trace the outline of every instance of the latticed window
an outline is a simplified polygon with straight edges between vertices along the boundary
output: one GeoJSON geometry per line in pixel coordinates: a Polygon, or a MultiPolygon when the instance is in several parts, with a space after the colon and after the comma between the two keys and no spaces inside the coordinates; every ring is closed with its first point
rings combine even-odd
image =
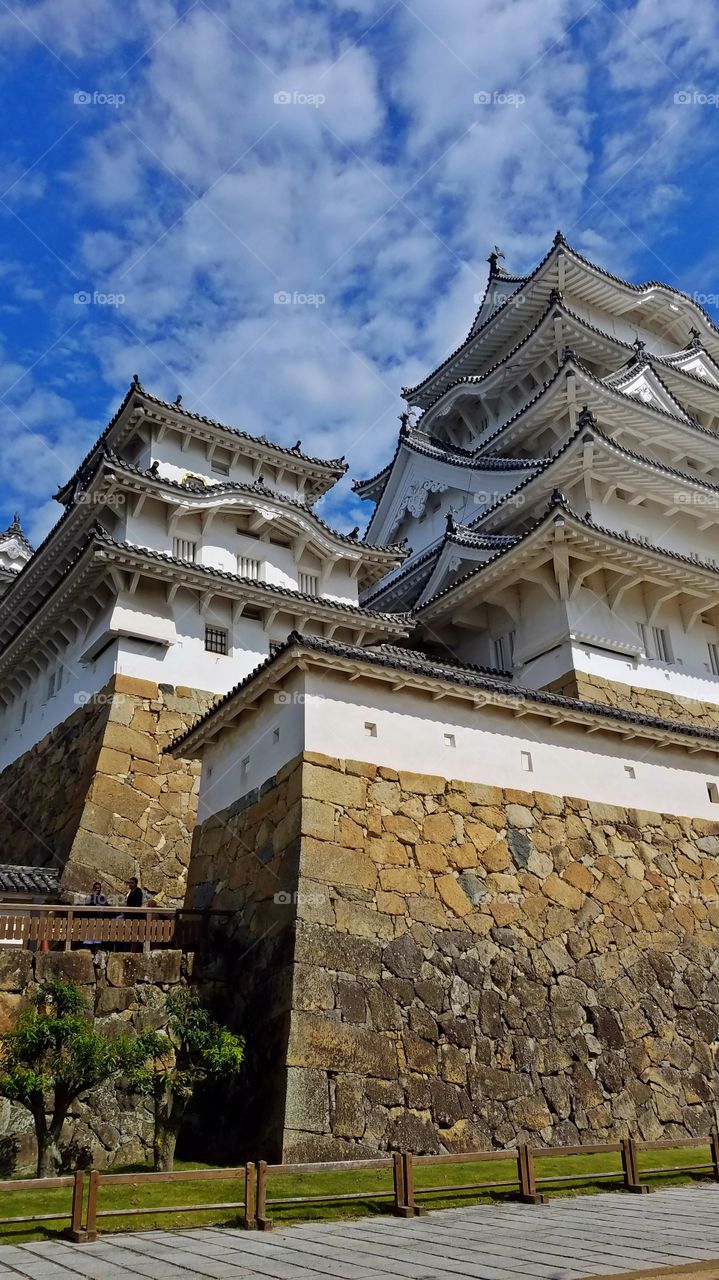
{"type": "Polygon", "coordinates": [[[177,537],[173,537],[173,556],[178,559],[195,562],[196,558],[197,544],[195,541],[177,537]]]}
{"type": "Polygon", "coordinates": [[[314,573],[299,571],[298,578],[298,585],[301,592],[311,595],[317,595],[319,591],[319,575],[314,573]]]}
{"type": "Polygon", "coordinates": [[[209,652],[224,655],[228,655],[228,633],[226,629],[207,625],[205,628],[205,649],[209,652]]]}
{"type": "Polygon", "coordinates": [[[495,639],[493,643],[494,647],[494,661],[496,666],[500,669],[506,670],[512,667],[513,663],[515,632],[511,631],[506,634],[495,639]]]}
{"type": "Polygon", "coordinates": [[[708,646],[710,667],[711,671],[714,676],[719,676],[719,644],[709,641],[708,646]]]}
{"type": "Polygon", "coordinates": [[[249,578],[255,580],[260,580],[261,562],[259,559],[239,554],[237,557],[237,571],[240,576],[249,578]]]}

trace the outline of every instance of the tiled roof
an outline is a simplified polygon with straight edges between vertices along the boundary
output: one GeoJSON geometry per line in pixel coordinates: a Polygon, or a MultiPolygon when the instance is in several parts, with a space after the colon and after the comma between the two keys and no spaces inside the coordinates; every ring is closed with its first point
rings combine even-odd
{"type": "Polygon", "coordinates": [[[0,894],[26,894],[39,897],[57,897],[60,891],[59,876],[58,871],[48,867],[18,866],[11,864],[0,864],[0,894]]]}
{"type": "Polygon", "coordinates": [[[19,515],[16,512],[11,523],[6,530],[0,532],[0,543],[6,539],[14,539],[27,550],[30,555],[34,554],[34,548],[26,536],[22,528],[19,515]]]}
{"type": "Polygon", "coordinates": [[[56,496],[63,494],[75,482],[92,459],[96,451],[114,427],[132,398],[136,395],[161,409],[165,409],[184,418],[212,427],[219,428],[236,438],[267,447],[273,452],[298,460],[316,468],[334,473],[338,478],[345,473],[348,468],[344,458],[328,460],[316,458],[305,454],[298,448],[285,446],[272,442],[265,437],[255,435],[159,398],[146,390],[136,378],[131,384],[116,412],[96,440],[71,477],[58,489],[56,496]]]}
{"type": "MultiPolygon", "coordinates": [[[[638,294],[644,293],[651,289],[662,289],[680,298],[686,303],[690,304],[701,316],[711,330],[719,336],[719,330],[705,309],[687,294],[660,281],[650,280],[637,285],[610,272],[594,263],[568,244],[561,232],[557,232],[552,246],[532,271],[522,281],[522,287],[530,283],[539,275],[554,252],[561,247],[577,260],[602,276],[638,294]]],[[[509,308],[516,300],[516,292],[493,312],[477,330],[473,329],[476,322],[478,311],[467,338],[421,381],[410,388],[403,388],[403,395],[407,398],[419,391],[449,364],[503,312],[509,308]]]]}
{"type": "Polygon", "coordinates": [[[115,550],[138,556],[160,563],[182,568],[189,577],[192,573],[249,587],[269,596],[279,596],[292,600],[330,608],[340,612],[373,618],[380,621],[396,623],[401,626],[404,620],[403,615],[398,613],[384,613],[367,609],[355,604],[314,595],[276,584],[249,578],[210,566],[195,563],[175,557],[170,554],[128,542],[116,540],[100,526],[96,526],[90,540],[115,550]]]}
{"type": "Polygon", "coordinates": [[[550,522],[557,508],[567,514],[576,524],[589,532],[603,536],[643,552],[658,555],[664,559],[686,565],[719,577],[719,567],[706,561],[644,541],[594,523],[590,518],[578,515],[558,490],[550,496],[547,512],[538,518],[529,528],[518,535],[512,545],[498,551],[488,560],[472,569],[462,578],[448,585],[413,610],[413,616],[417,617],[427,608],[474,577],[486,571],[488,567],[513,550],[550,522]]]}
{"type": "Polygon", "coordinates": [[[509,674],[438,658],[418,650],[391,645],[380,645],[369,648],[363,648],[303,635],[293,631],[274,654],[246,677],[164,750],[173,753],[202,725],[215,717],[230,700],[250,685],[264,671],[294,647],[313,651],[331,658],[345,658],[369,665],[432,678],[490,693],[501,693],[505,704],[511,706],[514,700],[526,710],[534,703],[581,713],[588,713],[599,718],[719,743],[719,731],[645,715],[540,690],[533,690],[513,684],[509,674]]]}
{"type": "Polygon", "coordinates": [[[109,451],[106,458],[115,470],[120,470],[155,483],[198,496],[212,497],[217,494],[243,493],[260,496],[297,510],[317,523],[335,538],[359,549],[390,554],[405,558],[407,550],[397,544],[370,544],[337,531],[319,516],[310,504],[283,494],[258,481],[246,483],[227,481],[205,485],[199,480],[178,481],[136,466],[109,451]]]}

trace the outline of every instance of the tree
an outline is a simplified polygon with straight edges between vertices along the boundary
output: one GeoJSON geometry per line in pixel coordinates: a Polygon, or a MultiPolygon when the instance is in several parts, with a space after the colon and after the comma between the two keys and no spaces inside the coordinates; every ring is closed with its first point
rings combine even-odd
{"type": "Polygon", "coordinates": [[[138,1049],[144,1056],[144,1063],[132,1076],[131,1085],[138,1092],[152,1098],[154,1110],[154,1169],[163,1172],[172,1171],[177,1137],[188,1106],[198,1086],[207,1081],[227,1081],[238,1075],[244,1059],[244,1039],[235,1035],[213,1019],[202,1006],[198,996],[186,987],[166,997],[165,1008],[169,1016],[165,1029],[138,1037],[138,1049]]]}
{"type": "Polygon", "coordinates": [[[41,984],[30,998],[30,1005],[20,1015],[14,1027],[0,1037],[0,1095],[25,1107],[32,1114],[37,1142],[37,1177],[53,1176],[61,1167],[60,1138],[70,1107],[83,1094],[103,1083],[119,1071],[132,1069],[136,1062],[136,1043],[124,1035],[111,1038],[94,1028],[90,1006],[72,982],[53,980],[41,984]]]}

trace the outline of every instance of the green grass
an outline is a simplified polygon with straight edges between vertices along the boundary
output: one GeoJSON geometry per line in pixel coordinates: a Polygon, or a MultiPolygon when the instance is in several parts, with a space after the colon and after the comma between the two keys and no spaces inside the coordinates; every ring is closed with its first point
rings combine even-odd
{"type": "MultiPolygon", "coordinates": [[[[377,1198],[379,1191],[392,1192],[392,1170],[357,1170],[285,1176],[271,1175],[268,1181],[268,1215],[278,1226],[311,1220],[349,1218],[389,1212],[393,1197],[377,1198]],[[271,1204],[276,1197],[366,1192],[366,1198],[357,1201],[295,1205],[271,1204]]],[[[428,1209],[501,1201],[513,1193],[511,1188],[497,1189],[493,1184],[516,1180],[516,1159],[498,1161],[415,1167],[417,1202],[428,1209]],[[480,1183],[476,1188],[422,1196],[422,1189],[454,1186],[480,1183]]],[[[130,1185],[100,1187],[99,1209],[146,1209],[161,1205],[212,1204],[241,1200],[245,1191],[243,1178],[212,1181],[130,1185]]],[[[621,1160],[618,1154],[535,1158],[535,1168],[541,1191],[549,1196],[574,1195],[622,1188],[621,1160]],[[542,1177],[567,1176],[567,1183],[541,1185],[542,1177]],[[601,1173],[615,1173],[615,1179],[595,1177],[601,1173]]],[[[47,1191],[23,1191],[20,1178],[17,1189],[3,1193],[0,1214],[5,1217],[58,1212],[57,1221],[0,1226],[0,1242],[9,1243],[57,1237],[68,1223],[72,1191],[70,1187],[47,1191]]],[[[208,1224],[236,1226],[242,1210],[212,1210],[191,1212],[145,1213],[97,1220],[102,1234],[123,1230],[178,1229],[208,1224]]],[[[709,1161],[708,1148],[684,1149],[638,1152],[642,1180],[652,1187],[680,1185],[712,1174],[691,1173],[688,1166],[709,1161]],[[652,1176],[650,1169],[659,1165],[673,1168],[670,1174],[652,1176]]],[[[177,1162],[176,1169],[208,1168],[212,1166],[177,1162]]],[[[147,1172],[147,1166],[130,1166],[113,1172],[147,1172]]]]}

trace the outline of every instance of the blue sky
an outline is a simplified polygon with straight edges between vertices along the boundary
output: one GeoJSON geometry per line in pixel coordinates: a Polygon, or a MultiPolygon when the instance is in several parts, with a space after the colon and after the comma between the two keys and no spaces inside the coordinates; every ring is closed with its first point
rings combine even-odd
{"type": "MultiPolygon", "coordinates": [[[[354,478],[374,473],[393,449],[402,385],[413,384],[465,336],[486,280],[486,253],[497,242],[511,270],[525,270],[546,252],[556,227],[593,259],[633,280],[660,279],[703,298],[711,315],[719,288],[716,194],[719,81],[719,10],[707,0],[683,6],[664,0],[622,4],[594,0],[338,0],[332,5],[268,0],[0,0],[0,55],[3,65],[3,147],[0,165],[0,528],[17,508],[32,539],[40,539],[60,513],[50,494],[74,468],[119,402],[135,371],[149,390],[231,423],[326,456],[347,455],[354,478]]],[[[365,522],[370,510],[351,495],[348,480],[325,501],[323,514],[343,527],[365,522]]]]}

